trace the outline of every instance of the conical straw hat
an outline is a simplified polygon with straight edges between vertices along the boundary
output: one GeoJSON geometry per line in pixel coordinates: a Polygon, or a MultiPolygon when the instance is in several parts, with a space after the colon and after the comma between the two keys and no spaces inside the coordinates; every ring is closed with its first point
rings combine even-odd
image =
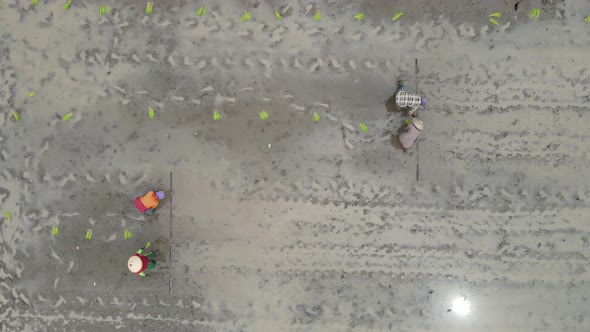
{"type": "Polygon", "coordinates": [[[419,130],[421,131],[425,128],[424,127],[423,121],[417,118],[413,118],[412,121],[413,125],[419,130]]]}
{"type": "Polygon", "coordinates": [[[140,272],[142,267],[143,263],[140,257],[139,257],[135,255],[131,257],[130,257],[128,261],[128,267],[131,272],[136,273],[140,272]]]}

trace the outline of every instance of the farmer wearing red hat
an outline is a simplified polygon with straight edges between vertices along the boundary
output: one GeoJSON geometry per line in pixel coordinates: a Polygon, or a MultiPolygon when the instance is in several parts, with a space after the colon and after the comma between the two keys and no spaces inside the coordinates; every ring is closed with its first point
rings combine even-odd
{"type": "Polygon", "coordinates": [[[134,202],[135,207],[142,213],[151,213],[155,210],[158,205],[160,200],[162,200],[165,196],[164,191],[158,191],[156,192],[152,191],[148,191],[145,195],[141,197],[137,197],[134,202]]]}
{"type": "Polygon", "coordinates": [[[134,255],[129,258],[128,263],[128,269],[132,272],[141,276],[146,277],[144,271],[149,269],[153,269],[156,267],[156,263],[154,259],[156,254],[152,251],[151,251],[145,255],[142,255],[143,251],[151,245],[149,241],[145,247],[138,250],[134,255]]]}

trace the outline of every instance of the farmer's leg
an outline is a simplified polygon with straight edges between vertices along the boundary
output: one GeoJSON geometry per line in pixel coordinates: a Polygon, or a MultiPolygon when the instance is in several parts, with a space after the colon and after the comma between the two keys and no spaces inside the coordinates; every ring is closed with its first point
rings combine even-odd
{"type": "Polygon", "coordinates": [[[156,262],[152,260],[150,260],[148,264],[148,268],[146,269],[154,269],[156,266],[156,262]]]}
{"type": "Polygon", "coordinates": [[[151,252],[147,253],[145,256],[149,258],[151,260],[153,260],[155,258],[155,254],[152,250],[151,252]]]}

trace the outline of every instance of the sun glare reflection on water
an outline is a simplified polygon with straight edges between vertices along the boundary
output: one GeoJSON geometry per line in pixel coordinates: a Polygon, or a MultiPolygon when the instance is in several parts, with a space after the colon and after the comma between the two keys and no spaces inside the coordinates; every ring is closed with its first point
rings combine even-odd
{"type": "Polygon", "coordinates": [[[466,297],[460,297],[455,299],[454,299],[451,304],[451,309],[453,313],[460,317],[464,317],[468,315],[470,313],[471,309],[470,303],[467,301],[466,297]]]}

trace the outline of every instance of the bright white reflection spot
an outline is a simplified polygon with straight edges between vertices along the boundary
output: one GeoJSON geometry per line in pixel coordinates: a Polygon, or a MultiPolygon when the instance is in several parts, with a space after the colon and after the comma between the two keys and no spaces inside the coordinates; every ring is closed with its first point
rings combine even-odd
{"type": "Polygon", "coordinates": [[[459,297],[461,298],[457,298],[452,302],[451,306],[452,312],[453,312],[459,316],[466,316],[470,311],[471,310],[469,302],[467,301],[465,297],[459,297]]]}

